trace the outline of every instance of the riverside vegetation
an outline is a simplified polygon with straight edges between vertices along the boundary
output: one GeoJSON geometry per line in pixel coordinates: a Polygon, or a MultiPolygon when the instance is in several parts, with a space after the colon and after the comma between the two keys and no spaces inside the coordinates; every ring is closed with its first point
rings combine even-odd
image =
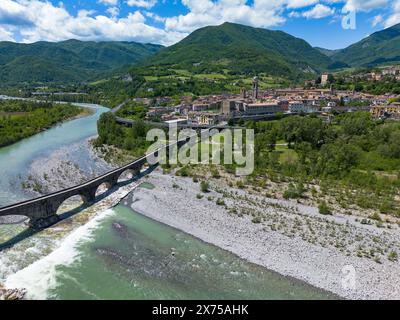
{"type": "Polygon", "coordinates": [[[60,122],[82,114],[87,111],[83,108],[65,104],[54,104],[46,102],[38,102],[15,100],[4,100],[0,102],[0,147],[6,146],[33,135],[38,133],[60,122]]]}
{"type": "MultiPolygon", "coordinates": [[[[265,122],[247,122],[247,127],[255,130],[255,171],[249,176],[236,182],[238,188],[252,187],[263,190],[271,183],[277,184],[283,198],[290,199],[314,199],[322,214],[331,214],[333,207],[349,215],[353,209],[360,209],[371,214],[362,221],[366,224],[382,225],[385,219],[400,218],[400,144],[400,123],[393,121],[374,121],[368,113],[358,112],[339,115],[329,124],[314,116],[295,116],[275,121],[265,122]]],[[[109,145],[126,150],[132,155],[138,156],[143,154],[149,145],[145,138],[148,126],[139,120],[133,128],[125,128],[118,125],[113,115],[105,113],[99,121],[99,137],[96,142],[96,146],[109,145]]],[[[208,170],[216,180],[221,176],[220,170],[232,175],[235,171],[235,165],[226,165],[220,168],[214,167],[208,170]]],[[[186,166],[177,171],[181,176],[196,175],[197,166],[186,166]]],[[[164,170],[171,170],[169,166],[164,170]]]]}

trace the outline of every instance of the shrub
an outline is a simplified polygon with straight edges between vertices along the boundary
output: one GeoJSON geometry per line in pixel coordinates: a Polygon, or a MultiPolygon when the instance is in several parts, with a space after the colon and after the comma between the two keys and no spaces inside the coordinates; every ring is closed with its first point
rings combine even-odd
{"type": "Polygon", "coordinates": [[[201,181],[200,188],[203,193],[208,193],[209,191],[209,183],[205,181],[201,181]]]}
{"type": "Polygon", "coordinates": [[[320,203],[318,209],[319,209],[319,213],[323,215],[330,215],[332,214],[331,210],[328,205],[325,201],[324,201],[320,203]]]}
{"type": "Polygon", "coordinates": [[[221,198],[219,198],[218,200],[217,198],[216,204],[220,206],[224,206],[225,205],[225,201],[221,198]]]}
{"type": "Polygon", "coordinates": [[[388,259],[393,262],[399,261],[398,260],[398,255],[396,251],[391,251],[389,254],[388,259]]]}
{"type": "Polygon", "coordinates": [[[318,192],[316,188],[314,187],[311,188],[311,193],[313,197],[316,197],[318,194],[318,192]]]}
{"type": "Polygon", "coordinates": [[[244,189],[245,188],[245,184],[241,181],[237,181],[237,187],[240,189],[244,189]]]}
{"type": "Polygon", "coordinates": [[[213,178],[218,178],[216,179],[220,178],[220,175],[218,169],[214,168],[212,169],[211,170],[211,174],[213,178]]]}
{"type": "Polygon", "coordinates": [[[378,221],[382,221],[381,217],[380,216],[376,211],[375,213],[373,213],[370,217],[370,219],[378,221]]]}
{"type": "Polygon", "coordinates": [[[256,224],[260,224],[262,221],[260,217],[258,215],[256,218],[255,216],[252,220],[252,222],[256,224]]]}
{"type": "Polygon", "coordinates": [[[388,200],[384,200],[379,207],[380,212],[384,214],[388,214],[392,212],[394,206],[392,201],[388,200]]]}
{"type": "Polygon", "coordinates": [[[200,194],[198,194],[196,195],[197,199],[202,199],[204,196],[200,194]]]}
{"type": "Polygon", "coordinates": [[[188,177],[190,172],[189,171],[189,170],[186,166],[182,168],[176,172],[176,174],[177,176],[188,177]]]}
{"type": "Polygon", "coordinates": [[[304,186],[300,183],[295,186],[294,184],[290,183],[287,190],[284,192],[283,197],[286,199],[296,199],[301,198],[303,194],[305,191],[304,186]]]}

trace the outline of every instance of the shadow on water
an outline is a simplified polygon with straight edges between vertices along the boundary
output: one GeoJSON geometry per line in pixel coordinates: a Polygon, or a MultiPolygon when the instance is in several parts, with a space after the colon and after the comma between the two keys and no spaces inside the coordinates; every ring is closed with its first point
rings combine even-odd
{"type": "MultiPolygon", "coordinates": [[[[139,180],[154,171],[157,165],[149,167],[138,175],[130,179],[120,182],[113,188],[107,191],[96,197],[95,201],[91,204],[84,204],[74,209],[59,215],[60,220],[56,224],[72,217],[86,209],[94,205],[103,200],[109,196],[120,188],[139,180]]],[[[28,228],[12,238],[3,243],[0,243],[0,252],[7,249],[11,248],[20,242],[44,230],[45,229],[40,229],[28,228]]],[[[55,224],[51,225],[54,226],[55,224]]]]}

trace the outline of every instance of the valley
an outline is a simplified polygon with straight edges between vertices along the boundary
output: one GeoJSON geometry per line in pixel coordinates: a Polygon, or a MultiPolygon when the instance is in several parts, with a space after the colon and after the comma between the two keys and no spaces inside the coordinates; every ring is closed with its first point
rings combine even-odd
{"type": "Polygon", "coordinates": [[[169,46],[129,41],[82,41],[73,39],[56,42],[39,41],[34,43],[0,42],[0,208],[57,192],[79,185],[84,189],[87,182],[146,155],[154,142],[165,143],[172,127],[186,139],[175,155],[158,153],[156,164],[146,159],[143,169],[97,185],[87,193],[76,194],[54,208],[42,198],[35,207],[39,219],[51,211],[57,219],[53,225],[34,226],[23,216],[0,216],[0,299],[98,300],[185,299],[303,299],[307,300],[342,299],[358,300],[399,299],[400,209],[400,64],[399,24],[383,29],[344,49],[330,50],[313,46],[304,40],[281,31],[226,22],[195,29],[169,46]],[[188,141],[209,130],[214,130],[207,141],[188,141]],[[344,283],[350,273],[354,275],[354,285],[344,283]],[[251,170],[240,174],[247,164],[251,170]]]}

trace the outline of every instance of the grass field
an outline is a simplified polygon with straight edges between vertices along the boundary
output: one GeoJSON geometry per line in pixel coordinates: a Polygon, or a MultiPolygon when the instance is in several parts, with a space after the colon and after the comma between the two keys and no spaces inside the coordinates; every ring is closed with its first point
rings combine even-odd
{"type": "Polygon", "coordinates": [[[225,75],[221,74],[196,74],[194,77],[198,79],[227,79],[227,77],[225,75]]]}

